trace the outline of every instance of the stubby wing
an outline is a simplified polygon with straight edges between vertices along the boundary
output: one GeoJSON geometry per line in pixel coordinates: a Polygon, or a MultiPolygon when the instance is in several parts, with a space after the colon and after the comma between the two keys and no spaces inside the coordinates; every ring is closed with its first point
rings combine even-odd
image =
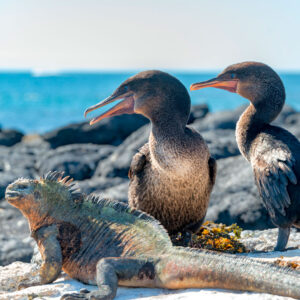
{"type": "Polygon", "coordinates": [[[144,168],[148,160],[149,154],[149,147],[147,142],[141,149],[140,149],[138,153],[135,154],[132,160],[130,168],[128,173],[128,177],[132,180],[133,176],[143,171],[144,168]]]}
{"type": "Polygon", "coordinates": [[[210,157],[208,161],[209,169],[209,173],[212,187],[215,183],[217,171],[217,165],[216,160],[212,157],[210,157]]]}
{"type": "Polygon", "coordinates": [[[293,157],[291,152],[286,149],[274,148],[276,149],[269,150],[256,156],[256,157],[252,162],[252,166],[254,171],[256,183],[260,194],[266,207],[269,212],[271,217],[275,217],[276,210],[277,211],[284,216],[286,215],[285,209],[290,206],[291,202],[287,189],[288,183],[297,184],[297,178],[294,172],[295,164],[295,160],[293,157]]]}

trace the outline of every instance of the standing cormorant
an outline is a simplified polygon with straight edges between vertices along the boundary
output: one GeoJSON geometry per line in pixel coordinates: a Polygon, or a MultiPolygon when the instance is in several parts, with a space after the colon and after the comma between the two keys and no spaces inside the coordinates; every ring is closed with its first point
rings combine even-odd
{"type": "Polygon", "coordinates": [[[85,114],[119,99],[125,99],[100,116],[91,120],[90,124],[94,124],[104,118],[117,115],[137,113],[146,116],[151,122],[151,131],[148,143],[145,144],[133,158],[129,172],[130,183],[129,188],[129,205],[150,214],[160,221],[170,233],[185,230],[196,231],[200,226],[206,214],[211,191],[215,181],[216,171],[216,162],[210,155],[207,145],[200,134],[195,130],[187,126],[190,110],[190,98],[188,92],[181,82],[169,74],[159,71],[144,71],[128,79],[119,86],[111,96],[86,110],[85,114]]]}
{"type": "Polygon", "coordinates": [[[300,227],[300,143],[295,136],[282,128],[270,125],[270,124],[278,115],[282,109],[285,101],[285,90],[282,81],[275,71],[265,64],[254,62],[244,62],[229,66],[220,74],[215,78],[204,82],[196,83],[191,86],[191,90],[195,90],[207,87],[212,87],[224,89],[238,94],[250,100],[250,104],[241,116],[237,124],[236,131],[236,138],[238,146],[243,156],[251,163],[259,193],[268,212],[272,221],[279,229],[277,243],[275,250],[284,250],[288,241],[291,226],[300,227]]]}

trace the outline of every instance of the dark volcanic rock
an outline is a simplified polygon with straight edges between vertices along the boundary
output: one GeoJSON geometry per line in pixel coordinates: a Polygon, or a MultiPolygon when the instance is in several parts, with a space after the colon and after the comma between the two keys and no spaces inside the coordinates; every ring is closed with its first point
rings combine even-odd
{"type": "Polygon", "coordinates": [[[125,179],[120,177],[111,178],[99,177],[93,177],[93,178],[81,181],[76,182],[80,188],[80,190],[87,194],[93,193],[100,194],[105,190],[115,186],[119,186],[117,185],[122,184],[129,181],[125,179]]]}
{"type": "Polygon", "coordinates": [[[124,178],[118,177],[112,178],[98,177],[94,177],[90,179],[78,182],[79,187],[84,193],[88,194],[93,193],[99,195],[103,198],[108,198],[119,201],[124,202],[128,202],[128,190],[129,180],[124,178]]]}
{"type": "Polygon", "coordinates": [[[208,113],[209,112],[209,108],[208,108],[207,104],[200,104],[198,105],[193,105],[191,108],[191,112],[189,117],[188,124],[190,124],[194,122],[195,120],[204,118],[208,113]]]}
{"type": "Polygon", "coordinates": [[[236,126],[236,123],[238,120],[243,111],[245,110],[246,106],[241,106],[234,110],[223,111],[212,113],[208,113],[203,119],[197,120],[193,123],[193,127],[195,128],[201,133],[208,130],[223,129],[230,129],[234,130],[236,126]]]}
{"type": "Polygon", "coordinates": [[[219,159],[238,155],[240,154],[236,141],[235,136],[235,132],[234,130],[226,129],[215,129],[217,130],[203,131],[202,135],[208,145],[210,153],[215,159],[219,159]]]}
{"type": "Polygon", "coordinates": [[[14,173],[6,172],[0,172],[0,201],[3,200],[5,193],[6,188],[8,185],[19,177],[21,177],[14,173]]]}
{"type": "Polygon", "coordinates": [[[291,117],[290,116],[298,115],[296,114],[300,115],[300,113],[298,113],[291,107],[287,105],[285,105],[279,115],[272,124],[278,126],[283,126],[284,128],[284,124],[287,124],[287,126],[290,122],[287,120],[291,117]]]}
{"type": "Polygon", "coordinates": [[[59,171],[63,171],[65,175],[69,175],[76,180],[82,180],[90,178],[93,174],[99,161],[104,159],[112,153],[115,147],[110,145],[79,144],[69,145],[60,147],[49,151],[38,160],[37,164],[37,168],[40,175],[42,175],[50,171],[56,170],[59,171]]]}
{"type": "Polygon", "coordinates": [[[95,172],[95,176],[109,177],[110,178],[115,177],[119,177],[128,178],[128,170],[130,166],[132,158],[137,151],[141,147],[148,141],[150,130],[150,125],[146,125],[136,131],[132,134],[119,146],[117,148],[107,159],[100,162],[95,172]]]}
{"type": "Polygon", "coordinates": [[[37,176],[35,166],[38,156],[40,156],[47,152],[49,148],[49,144],[44,142],[41,140],[37,143],[30,143],[32,142],[24,143],[18,143],[12,147],[8,147],[0,146],[0,199],[4,197],[4,193],[6,188],[8,184],[20,177],[33,178],[37,176]]]}
{"type": "Polygon", "coordinates": [[[237,156],[219,160],[217,166],[217,179],[211,196],[210,203],[206,219],[217,222],[228,224],[236,223],[244,229],[264,229],[274,227],[270,220],[267,212],[263,206],[262,201],[260,200],[256,186],[254,182],[254,176],[250,164],[241,156],[237,156]]]}
{"type": "Polygon", "coordinates": [[[52,148],[56,148],[67,144],[82,143],[105,144],[117,145],[121,144],[123,140],[133,132],[148,122],[147,119],[140,115],[123,115],[105,119],[91,126],[86,122],[69,125],[47,133],[43,135],[43,138],[50,143],[52,148]]]}
{"type": "Polygon", "coordinates": [[[20,132],[15,130],[9,129],[1,130],[0,128],[0,145],[5,146],[10,146],[14,145],[22,140],[23,135],[24,137],[23,133],[20,132]]]}

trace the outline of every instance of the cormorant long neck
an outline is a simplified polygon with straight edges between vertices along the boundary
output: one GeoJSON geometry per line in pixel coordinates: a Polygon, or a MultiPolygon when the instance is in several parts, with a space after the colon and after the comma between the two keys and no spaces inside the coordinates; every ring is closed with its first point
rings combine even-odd
{"type": "Polygon", "coordinates": [[[278,115],[282,109],[284,102],[284,98],[280,97],[280,94],[276,97],[273,96],[271,99],[250,99],[251,103],[241,116],[237,122],[236,131],[236,137],[239,149],[244,157],[248,160],[250,160],[250,152],[252,143],[255,138],[262,130],[266,125],[271,123],[278,115]]]}
{"type": "Polygon", "coordinates": [[[149,141],[150,151],[151,155],[159,165],[162,168],[166,170],[168,169],[172,169],[172,165],[178,160],[179,154],[184,146],[185,129],[186,123],[184,116],[179,116],[169,111],[165,113],[157,115],[151,119],[151,131],[149,141]]]}
{"type": "Polygon", "coordinates": [[[167,113],[162,115],[162,114],[158,115],[155,117],[151,118],[152,131],[151,129],[151,131],[156,140],[162,140],[162,138],[165,143],[169,138],[174,139],[174,137],[178,137],[184,134],[184,130],[186,125],[186,123],[181,121],[179,117],[175,115],[168,113],[167,113]]]}

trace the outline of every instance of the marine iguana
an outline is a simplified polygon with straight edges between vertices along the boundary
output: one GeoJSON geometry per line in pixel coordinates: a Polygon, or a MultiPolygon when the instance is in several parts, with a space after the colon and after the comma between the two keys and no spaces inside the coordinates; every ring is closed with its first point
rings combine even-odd
{"type": "Polygon", "coordinates": [[[12,205],[18,208],[28,220],[32,236],[36,240],[43,259],[39,273],[27,282],[21,282],[22,287],[53,282],[63,269],[70,277],[88,284],[98,285],[99,290],[85,293],[65,294],[62,299],[113,299],[116,294],[117,286],[164,288],[174,289],[187,288],[216,288],[262,292],[291,297],[300,299],[300,276],[299,272],[238,256],[173,246],[165,229],[152,217],[125,204],[91,195],[87,196],[79,192],[69,179],[58,172],[50,172],[39,180],[25,179],[20,179],[9,185],[6,190],[6,200],[12,205]]]}
{"type": "Polygon", "coordinates": [[[141,72],[124,81],[108,98],[86,110],[85,114],[119,99],[125,99],[102,115],[91,120],[91,125],[107,117],[123,114],[141,114],[151,120],[151,129],[149,140],[133,157],[128,175],[130,179],[128,198],[130,206],[152,215],[167,229],[170,234],[180,231],[188,231],[197,232],[204,220],[208,206],[211,192],[215,182],[217,168],[215,159],[211,157],[206,143],[200,133],[187,125],[190,112],[191,101],[187,90],[179,80],[167,73],[155,70],[141,72]]]}

